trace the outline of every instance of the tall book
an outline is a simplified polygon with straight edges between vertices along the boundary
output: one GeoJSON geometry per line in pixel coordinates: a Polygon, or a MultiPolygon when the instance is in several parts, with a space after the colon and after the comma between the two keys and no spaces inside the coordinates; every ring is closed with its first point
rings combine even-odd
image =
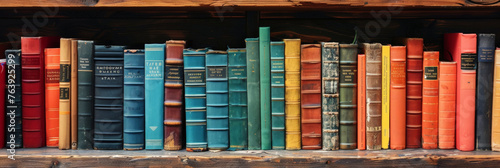
{"type": "Polygon", "coordinates": [[[71,94],[70,90],[71,76],[71,40],[73,39],[67,38],[60,38],[60,70],[59,87],[60,87],[59,96],[59,149],[70,149],[71,147],[71,98],[70,94],[71,94]]]}
{"type": "Polygon", "coordinates": [[[322,42],[321,45],[321,90],[322,98],[321,102],[322,106],[321,110],[322,116],[322,150],[338,150],[340,145],[339,134],[339,66],[339,46],[338,42],[322,42]]]}
{"type": "Polygon", "coordinates": [[[301,123],[300,119],[301,115],[300,100],[301,102],[300,95],[301,97],[300,90],[301,83],[300,76],[300,68],[301,64],[300,60],[301,48],[301,39],[284,39],[285,47],[285,118],[286,140],[285,144],[287,150],[297,150],[301,149],[301,123]]]}
{"type": "Polygon", "coordinates": [[[407,57],[406,92],[407,90],[406,107],[406,148],[421,148],[422,121],[422,77],[423,67],[422,63],[423,57],[423,38],[409,38],[406,40],[407,52],[407,57]]]}
{"type": "Polygon", "coordinates": [[[78,134],[77,136],[78,130],[78,77],[78,66],[77,68],[78,62],[78,40],[72,39],[71,42],[71,67],[70,65],[71,71],[70,93],[70,109],[71,107],[70,114],[70,126],[71,148],[74,150],[78,149],[77,148],[78,134]]]}
{"type": "Polygon", "coordinates": [[[123,149],[123,70],[124,46],[95,45],[95,53],[94,57],[95,69],[95,83],[94,87],[95,91],[94,112],[94,149],[123,149]]]}
{"type": "Polygon", "coordinates": [[[53,48],[59,46],[59,37],[21,37],[22,63],[22,99],[23,97],[22,106],[22,124],[23,142],[24,148],[36,148],[46,146],[45,138],[45,77],[44,73],[45,71],[44,62],[45,58],[44,51],[45,48],[53,48]]]}
{"type": "Polygon", "coordinates": [[[271,132],[272,134],[271,126],[272,122],[271,121],[271,83],[270,78],[271,80],[270,73],[271,73],[270,68],[271,67],[270,62],[270,27],[259,27],[259,42],[260,74],[260,98],[261,104],[260,102],[261,124],[261,144],[262,150],[267,150],[271,149],[272,145],[271,143],[272,139],[271,132]]]}
{"type": "Polygon", "coordinates": [[[228,105],[228,85],[227,66],[228,62],[227,60],[228,56],[226,51],[208,51],[206,54],[206,81],[207,111],[206,109],[207,117],[207,130],[208,150],[226,150],[229,146],[229,130],[228,126],[229,122],[228,105]]]}
{"type": "Polygon", "coordinates": [[[493,97],[492,99],[494,103],[492,105],[492,120],[491,145],[492,151],[500,151],[500,98],[500,49],[496,49],[495,51],[494,72],[493,97]]]}
{"type": "Polygon", "coordinates": [[[339,111],[340,125],[340,149],[357,149],[357,125],[358,121],[357,116],[357,97],[358,93],[357,89],[358,83],[357,85],[358,80],[357,76],[358,74],[358,44],[340,44],[339,47],[339,61],[340,65],[339,70],[340,74],[339,89],[339,101],[340,107],[339,111]]]}
{"type": "Polygon", "coordinates": [[[423,57],[423,67],[424,71],[422,89],[422,147],[425,149],[437,149],[438,145],[438,125],[439,97],[438,99],[439,93],[438,67],[439,63],[439,51],[425,51],[423,57]]]}
{"type": "Polygon", "coordinates": [[[381,150],[381,139],[382,135],[381,128],[381,104],[382,95],[381,91],[382,83],[382,57],[382,45],[379,43],[365,43],[363,48],[366,55],[366,120],[366,150],[381,150]]]}
{"type": "Polygon", "coordinates": [[[406,46],[392,46],[390,50],[390,90],[390,148],[397,150],[405,149],[406,145],[406,46]]]}
{"type": "Polygon", "coordinates": [[[77,149],[93,149],[94,127],[94,87],[94,41],[78,40],[78,63],[74,66],[78,66],[78,108],[77,114],[78,116],[78,120],[77,127],[78,125],[77,140],[77,149]]]}
{"type": "Polygon", "coordinates": [[[493,83],[494,62],[495,46],[495,34],[478,34],[477,38],[478,40],[478,46],[477,50],[478,56],[477,70],[476,103],[476,114],[475,127],[476,131],[475,142],[475,148],[478,150],[491,150],[491,137],[492,117],[491,119],[492,111],[493,83]]]}
{"type": "Polygon", "coordinates": [[[280,41],[281,42],[271,42],[270,50],[271,52],[271,110],[272,118],[271,116],[272,128],[272,149],[285,149],[285,102],[284,98],[285,94],[284,58],[284,42],[280,41]]]}
{"type": "Polygon", "coordinates": [[[389,148],[390,130],[390,123],[389,119],[390,113],[390,87],[391,65],[391,45],[383,45],[382,48],[382,117],[382,128],[382,149],[387,149],[389,148]]]}
{"type": "MultiPolygon", "coordinates": [[[[6,85],[7,77],[7,68],[6,59],[0,59],[0,88],[7,88],[7,83],[6,85]]],[[[6,123],[6,115],[0,115],[0,146],[1,148],[5,147],[6,143],[6,137],[5,139],[6,131],[6,123]]],[[[6,103],[6,96],[3,96],[7,93],[5,89],[0,89],[0,95],[3,97],[0,97],[0,107],[5,107],[6,103]]],[[[0,114],[6,114],[6,109],[4,108],[0,108],[0,114]]],[[[7,118],[9,122],[7,122],[7,123],[11,124],[10,122],[12,118],[7,118]]],[[[58,116],[58,112],[57,110],[57,114],[58,116]]],[[[58,138],[57,135],[56,138],[58,138]]],[[[10,149],[10,144],[9,147],[10,149]]]]}
{"type": "Polygon", "coordinates": [[[365,150],[366,148],[366,55],[364,54],[358,54],[358,79],[357,98],[357,102],[358,106],[357,111],[357,117],[358,121],[357,130],[357,149],[360,150],[365,150]]]}
{"type": "Polygon", "coordinates": [[[22,108],[21,82],[21,50],[9,49],[5,51],[7,71],[5,82],[6,86],[5,97],[5,108],[6,112],[5,117],[11,120],[5,123],[6,131],[5,138],[6,146],[12,146],[12,145],[16,148],[21,148],[22,146],[22,108]],[[12,120],[14,123],[10,124],[12,120]]]}
{"type": "Polygon", "coordinates": [[[165,88],[164,97],[164,147],[165,150],[180,150],[184,144],[183,127],[184,103],[183,94],[184,87],[183,82],[184,78],[183,69],[183,52],[185,41],[175,40],[166,41],[165,68],[165,72],[164,74],[165,78],[164,83],[165,88]]]}
{"type": "Polygon", "coordinates": [[[444,53],[453,58],[453,60],[457,62],[457,73],[456,120],[456,148],[462,151],[470,151],[474,150],[475,130],[475,102],[476,80],[477,48],[477,34],[450,33],[444,34],[444,53]]]}
{"type": "Polygon", "coordinates": [[[247,96],[248,104],[247,108],[248,116],[248,150],[257,150],[261,149],[261,132],[260,97],[260,74],[259,43],[259,38],[245,38],[247,54],[246,52],[247,74],[247,96]]]}
{"type": "Polygon", "coordinates": [[[163,116],[164,90],[164,82],[165,50],[166,44],[145,44],[145,125],[145,149],[163,149],[163,139],[164,127],[163,122],[164,118],[163,116]]]}
{"type": "Polygon", "coordinates": [[[58,147],[59,143],[59,90],[60,52],[59,48],[46,48],[45,51],[45,101],[46,129],[46,137],[47,147],[58,147]]]}
{"type": "Polygon", "coordinates": [[[123,148],[126,150],[139,150],[144,149],[145,141],[145,78],[145,54],[143,49],[128,49],[124,51],[124,80],[123,93],[124,98],[123,115],[123,148]]]}
{"type": "Polygon", "coordinates": [[[439,86],[438,93],[439,91],[438,100],[439,100],[438,105],[439,106],[438,113],[438,145],[439,149],[455,149],[455,127],[456,89],[456,70],[457,66],[456,62],[440,62],[439,67],[438,75],[439,82],[439,86]]]}
{"type": "Polygon", "coordinates": [[[196,151],[205,151],[207,148],[207,137],[206,96],[205,57],[206,49],[184,49],[183,53],[184,67],[185,100],[186,132],[186,150],[191,152],[196,151]]]}
{"type": "Polygon", "coordinates": [[[238,49],[234,48],[235,49],[228,49],[228,70],[229,100],[229,150],[243,150],[248,148],[248,129],[247,96],[247,78],[246,49],[242,48],[238,49]]]}
{"type": "Polygon", "coordinates": [[[321,120],[321,50],[321,44],[305,44],[301,46],[301,107],[302,113],[301,117],[302,137],[302,149],[321,149],[322,145],[321,126],[322,121],[321,120]]]}

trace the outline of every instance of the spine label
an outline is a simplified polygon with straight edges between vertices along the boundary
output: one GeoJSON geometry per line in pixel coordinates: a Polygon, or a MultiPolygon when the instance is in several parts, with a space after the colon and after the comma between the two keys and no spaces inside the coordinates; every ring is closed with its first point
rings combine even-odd
{"type": "Polygon", "coordinates": [[[464,70],[474,70],[476,69],[477,59],[477,54],[469,53],[462,53],[461,56],[461,69],[464,70]]]}

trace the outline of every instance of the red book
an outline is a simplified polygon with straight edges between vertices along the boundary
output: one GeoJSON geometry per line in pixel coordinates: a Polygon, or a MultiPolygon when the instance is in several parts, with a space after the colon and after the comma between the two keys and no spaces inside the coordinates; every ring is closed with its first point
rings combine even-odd
{"type": "Polygon", "coordinates": [[[366,64],[366,58],[365,54],[358,54],[358,87],[357,89],[358,93],[357,104],[358,104],[357,115],[358,119],[357,132],[358,142],[357,140],[358,146],[358,150],[365,150],[366,148],[366,94],[366,82],[365,84],[366,78],[366,72],[365,68],[366,64]]]}
{"type": "Polygon", "coordinates": [[[22,78],[22,123],[23,144],[24,148],[34,148],[46,146],[45,135],[45,85],[44,48],[55,48],[59,46],[59,37],[21,37],[21,50],[22,54],[21,59],[22,70],[21,74],[22,78]]]}
{"type": "Polygon", "coordinates": [[[406,80],[406,46],[392,46],[390,52],[391,50],[391,63],[390,92],[390,148],[398,150],[405,149],[406,145],[406,80]]]}
{"type": "Polygon", "coordinates": [[[60,48],[46,48],[45,51],[45,98],[46,112],[45,110],[46,118],[46,139],[48,147],[58,147],[59,143],[59,95],[60,61],[60,48]]]}
{"type": "Polygon", "coordinates": [[[438,112],[439,108],[438,104],[439,98],[438,100],[439,88],[438,74],[439,56],[439,52],[435,51],[425,51],[423,64],[424,68],[423,84],[422,113],[422,147],[425,149],[436,149],[438,146],[438,112]]]}
{"type": "MultiPolygon", "coordinates": [[[[0,108],[1,106],[0,111],[0,148],[3,148],[5,145],[5,108],[2,108],[5,107],[5,89],[0,89],[0,108]]],[[[4,59],[0,59],[0,88],[6,88],[6,73],[7,69],[6,64],[6,60],[4,59]]]]}
{"type": "Polygon", "coordinates": [[[406,148],[421,148],[422,119],[422,78],[423,66],[422,62],[423,56],[423,38],[409,38],[406,40],[407,52],[407,67],[406,100],[406,148]]]}
{"type": "Polygon", "coordinates": [[[477,34],[450,33],[444,34],[444,52],[453,58],[453,61],[457,62],[457,71],[456,114],[456,148],[462,151],[470,151],[474,150],[475,134],[475,101],[476,81],[477,45],[477,34]]]}
{"type": "Polygon", "coordinates": [[[438,145],[440,149],[455,149],[455,112],[456,102],[455,104],[456,96],[456,62],[440,62],[439,69],[439,110],[438,133],[439,133],[438,137],[439,143],[438,145]]]}

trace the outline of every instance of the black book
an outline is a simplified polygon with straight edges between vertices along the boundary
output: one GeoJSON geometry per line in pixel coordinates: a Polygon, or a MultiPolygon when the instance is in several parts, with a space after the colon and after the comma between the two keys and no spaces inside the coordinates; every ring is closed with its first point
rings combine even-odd
{"type": "Polygon", "coordinates": [[[475,124],[476,139],[476,150],[491,150],[491,145],[492,109],[493,87],[494,58],[495,52],[495,34],[478,34],[477,40],[477,45],[478,63],[477,67],[476,108],[476,119],[475,124]]]}

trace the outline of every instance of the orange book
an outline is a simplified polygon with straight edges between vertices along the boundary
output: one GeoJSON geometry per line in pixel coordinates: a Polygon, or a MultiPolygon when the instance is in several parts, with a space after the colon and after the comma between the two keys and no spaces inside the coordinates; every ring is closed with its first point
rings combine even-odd
{"type": "Polygon", "coordinates": [[[45,100],[46,130],[46,147],[58,147],[59,135],[59,91],[60,53],[60,48],[46,48],[45,51],[45,96],[46,102],[45,100]]]}
{"type": "Polygon", "coordinates": [[[406,46],[391,46],[391,66],[390,89],[390,148],[400,150],[405,149],[406,145],[406,46]]]}
{"type": "Polygon", "coordinates": [[[439,84],[438,77],[439,51],[424,51],[423,58],[424,56],[423,65],[424,69],[422,95],[423,93],[422,102],[422,147],[425,149],[436,149],[438,145],[438,112],[439,108],[438,103],[439,99],[438,98],[439,84]]]}
{"type": "Polygon", "coordinates": [[[366,125],[366,92],[365,94],[366,85],[365,80],[366,82],[366,68],[365,70],[366,62],[366,58],[365,54],[358,54],[358,96],[357,101],[358,107],[358,116],[357,114],[358,119],[357,132],[358,142],[357,140],[358,146],[358,150],[365,150],[366,148],[366,131],[365,133],[366,125]]]}
{"type": "Polygon", "coordinates": [[[438,109],[438,145],[440,149],[455,149],[455,115],[456,85],[456,62],[440,62],[439,67],[438,80],[439,78],[439,93],[438,102],[439,100],[438,109]]]}

